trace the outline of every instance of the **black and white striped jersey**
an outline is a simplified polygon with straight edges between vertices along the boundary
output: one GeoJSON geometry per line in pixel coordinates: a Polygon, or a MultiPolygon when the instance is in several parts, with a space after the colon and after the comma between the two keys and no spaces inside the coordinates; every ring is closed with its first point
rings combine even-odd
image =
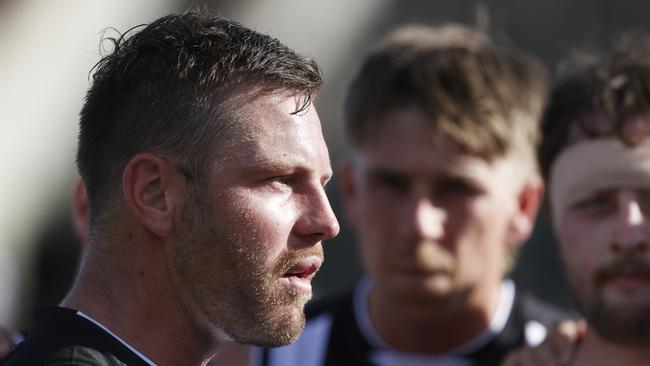
{"type": "Polygon", "coordinates": [[[447,366],[471,366],[498,365],[508,352],[523,345],[536,345],[544,339],[547,329],[563,319],[568,319],[568,315],[537,300],[530,296],[518,294],[512,281],[506,280],[502,283],[499,304],[488,329],[478,336],[460,347],[447,354],[434,356],[400,353],[386,345],[375,332],[369,320],[366,303],[371,284],[367,278],[358,284],[353,292],[337,297],[311,302],[307,308],[307,324],[301,337],[294,343],[288,346],[277,348],[253,349],[253,366],[447,366]]]}

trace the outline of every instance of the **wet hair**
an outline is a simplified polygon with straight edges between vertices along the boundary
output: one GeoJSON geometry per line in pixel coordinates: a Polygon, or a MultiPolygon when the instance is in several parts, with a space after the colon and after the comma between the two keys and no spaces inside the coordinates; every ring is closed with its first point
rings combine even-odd
{"type": "Polygon", "coordinates": [[[611,52],[606,55],[596,52],[576,51],[560,64],[557,80],[552,89],[548,103],[543,116],[542,128],[543,140],[540,146],[538,155],[543,177],[548,180],[552,165],[559,154],[569,146],[582,139],[615,136],[627,145],[633,145],[645,137],[626,127],[626,122],[632,118],[650,112],[650,38],[646,35],[637,34],[620,36],[611,52]]]}
{"type": "Polygon", "coordinates": [[[403,109],[415,107],[430,118],[433,137],[449,139],[463,152],[489,160],[515,153],[536,168],[535,152],[539,138],[539,122],[546,94],[546,71],[542,64],[522,53],[497,45],[483,33],[461,25],[449,25],[437,26],[411,25],[399,29],[388,35],[379,46],[370,53],[349,88],[345,108],[345,125],[347,136],[354,149],[362,149],[372,142],[373,134],[380,129],[382,123],[391,123],[385,116],[403,109]]]}
{"type": "Polygon", "coordinates": [[[116,195],[120,190],[123,171],[129,160],[138,153],[147,151],[157,154],[172,162],[190,179],[196,182],[205,181],[215,145],[225,130],[242,123],[236,116],[236,105],[233,101],[278,92],[286,92],[297,97],[296,113],[306,109],[322,82],[321,72],[315,62],[293,51],[276,39],[252,30],[238,23],[221,17],[193,12],[186,12],[163,17],[146,26],[131,30],[117,38],[105,39],[113,43],[113,51],[101,59],[95,67],[92,83],[80,114],[80,129],[77,162],[80,173],[86,185],[89,198],[91,225],[116,199],[116,195]]]}

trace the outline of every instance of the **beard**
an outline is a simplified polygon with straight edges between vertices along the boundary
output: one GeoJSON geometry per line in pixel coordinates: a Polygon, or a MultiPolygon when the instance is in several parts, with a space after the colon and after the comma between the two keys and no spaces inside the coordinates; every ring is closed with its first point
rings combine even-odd
{"type": "MultiPolygon", "coordinates": [[[[311,256],[322,258],[322,247],[318,245],[301,251],[284,252],[271,269],[265,270],[261,266],[258,271],[249,272],[235,281],[236,285],[227,292],[235,292],[228,307],[234,310],[223,323],[223,330],[239,343],[250,344],[265,347],[273,347],[286,345],[295,341],[303,331],[305,323],[304,306],[311,299],[311,295],[296,290],[283,276],[289,269],[302,260],[311,256]]],[[[248,267],[254,263],[263,263],[267,258],[265,253],[258,251],[248,259],[241,262],[234,266],[236,272],[242,272],[241,267],[248,267]]]]}
{"type": "Polygon", "coordinates": [[[640,307],[632,309],[626,306],[617,306],[609,304],[606,301],[601,295],[597,295],[588,302],[584,302],[578,301],[578,306],[588,321],[590,326],[593,327],[600,337],[609,342],[633,346],[641,346],[650,344],[650,306],[640,307]]]}
{"type": "MultiPolygon", "coordinates": [[[[645,346],[650,344],[650,302],[630,304],[615,304],[607,300],[602,290],[603,286],[609,281],[627,271],[650,280],[650,266],[643,261],[632,257],[621,257],[614,262],[597,270],[593,277],[592,286],[587,286],[583,283],[570,283],[578,308],[599,336],[605,340],[615,343],[632,346],[645,346]]],[[[569,279],[580,277],[569,274],[569,279]]]]}
{"type": "Polygon", "coordinates": [[[190,311],[197,311],[204,315],[202,319],[213,329],[219,330],[236,342],[264,347],[274,347],[286,345],[295,341],[303,331],[305,323],[304,306],[311,296],[297,290],[282,277],[295,264],[311,256],[323,258],[322,246],[319,244],[294,250],[284,249],[271,265],[268,260],[273,244],[264,240],[249,220],[242,220],[241,225],[229,225],[227,229],[205,203],[197,203],[202,209],[196,206],[183,212],[183,227],[179,235],[175,258],[175,265],[183,291],[188,294],[192,306],[190,311]]]}

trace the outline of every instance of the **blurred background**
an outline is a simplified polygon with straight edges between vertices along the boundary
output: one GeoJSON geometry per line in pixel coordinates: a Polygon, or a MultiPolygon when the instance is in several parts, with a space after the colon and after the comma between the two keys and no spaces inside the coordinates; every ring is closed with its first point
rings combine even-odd
{"type": "MultiPolygon", "coordinates": [[[[69,203],[76,174],[74,163],[78,116],[89,81],[89,71],[99,59],[101,32],[109,26],[124,31],[133,26],[149,22],[162,15],[191,7],[207,8],[278,38],[291,47],[315,58],[324,71],[325,85],[318,99],[319,110],[334,164],[339,163],[344,153],[341,126],[341,107],[347,85],[366,52],[388,30],[407,22],[428,23],[459,22],[486,28],[496,39],[522,49],[539,58],[552,70],[562,56],[574,46],[595,47],[607,44],[613,36],[622,32],[645,30],[649,25],[650,2],[641,0],[453,0],[330,0],[326,1],[288,0],[187,1],[175,0],[0,0],[0,189],[0,324],[21,330],[29,322],[33,303],[57,303],[67,291],[75,270],[80,248],[71,228],[69,203]]],[[[522,288],[563,307],[570,307],[547,219],[542,213],[532,239],[525,246],[512,276],[522,288]]],[[[353,285],[362,273],[357,261],[353,235],[346,225],[337,185],[335,180],[328,191],[342,226],[342,234],[325,245],[326,263],[313,285],[317,297],[345,290],[353,285]]]]}

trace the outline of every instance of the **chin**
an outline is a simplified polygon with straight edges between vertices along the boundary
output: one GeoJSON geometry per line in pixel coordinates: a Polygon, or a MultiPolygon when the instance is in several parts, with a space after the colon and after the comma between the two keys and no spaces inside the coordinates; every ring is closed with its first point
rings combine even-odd
{"type": "Polygon", "coordinates": [[[454,291],[453,287],[448,278],[430,277],[420,277],[418,278],[401,278],[397,281],[394,281],[392,285],[393,291],[392,291],[395,295],[405,299],[409,298],[427,300],[438,300],[448,298],[454,291]]]}
{"type": "Polygon", "coordinates": [[[600,337],[610,342],[634,346],[646,346],[650,345],[650,306],[646,304],[636,306],[628,304],[627,306],[619,304],[615,305],[604,301],[590,303],[591,306],[586,309],[585,315],[589,323],[600,337]]]}
{"type": "Polygon", "coordinates": [[[260,320],[254,331],[247,337],[239,337],[234,340],[240,343],[249,344],[261,347],[277,347],[289,345],[297,340],[301,335],[305,325],[305,316],[302,306],[299,310],[295,309],[280,311],[280,310],[269,318],[260,320]]]}

